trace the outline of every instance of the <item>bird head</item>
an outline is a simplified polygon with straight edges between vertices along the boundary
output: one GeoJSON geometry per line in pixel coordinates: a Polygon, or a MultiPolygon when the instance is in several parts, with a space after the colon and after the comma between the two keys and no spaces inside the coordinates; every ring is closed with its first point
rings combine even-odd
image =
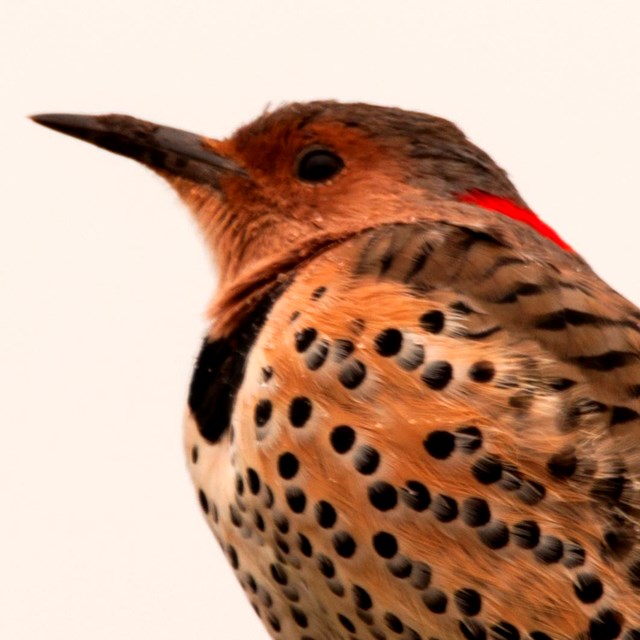
{"type": "Polygon", "coordinates": [[[330,244],[377,225],[433,219],[443,208],[429,205],[465,202],[496,209],[523,221],[560,243],[556,235],[530,212],[505,174],[488,155],[471,143],[455,125],[443,119],[419,113],[363,104],[313,102],[290,104],[262,116],[221,141],[121,115],[89,116],[54,114],[34,116],[36,122],[142,162],[165,178],[189,206],[219,267],[221,289],[249,290],[277,276],[330,244]]]}

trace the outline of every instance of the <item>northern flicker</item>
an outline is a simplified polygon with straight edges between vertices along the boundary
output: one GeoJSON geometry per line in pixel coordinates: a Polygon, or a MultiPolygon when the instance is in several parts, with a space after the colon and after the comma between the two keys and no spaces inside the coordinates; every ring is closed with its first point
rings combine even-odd
{"type": "Polygon", "coordinates": [[[315,102],[289,105],[263,115],[222,142],[123,116],[42,115],[35,121],[145,163],[170,182],[190,208],[219,267],[220,288],[209,311],[212,324],[199,354],[189,393],[184,447],[203,514],[272,638],[290,640],[562,640],[640,640],[640,311],[596,276],[581,257],[529,209],[503,171],[450,122],[423,114],[362,104],[315,102]]]}

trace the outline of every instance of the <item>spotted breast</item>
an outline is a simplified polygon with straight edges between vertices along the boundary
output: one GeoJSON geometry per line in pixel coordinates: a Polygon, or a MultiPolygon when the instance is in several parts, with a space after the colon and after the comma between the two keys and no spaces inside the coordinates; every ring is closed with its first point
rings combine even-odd
{"type": "Polygon", "coordinates": [[[191,409],[186,424],[186,444],[202,509],[252,602],[274,638],[327,640],[360,638],[447,639],[589,638],[610,640],[626,630],[628,639],[640,635],[640,554],[632,521],[639,495],[628,473],[637,460],[625,460],[624,441],[637,438],[634,409],[613,402],[619,371],[637,370],[638,327],[635,309],[596,280],[610,301],[604,309],[592,273],[574,269],[577,258],[567,253],[564,266],[516,250],[506,242],[462,227],[439,224],[391,225],[361,235],[316,257],[263,299],[234,338],[205,342],[192,384],[191,409]]]}

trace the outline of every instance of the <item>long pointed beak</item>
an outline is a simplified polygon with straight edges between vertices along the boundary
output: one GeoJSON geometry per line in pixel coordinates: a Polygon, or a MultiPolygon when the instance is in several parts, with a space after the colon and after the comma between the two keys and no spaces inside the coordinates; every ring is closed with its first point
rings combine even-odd
{"type": "Polygon", "coordinates": [[[206,143],[206,138],[186,131],[159,125],[124,115],[108,115],[96,116],[65,114],[42,114],[31,117],[36,123],[91,143],[115,153],[132,158],[152,168],[158,169],[199,182],[216,186],[220,175],[230,173],[247,177],[245,170],[233,161],[213,151],[206,143]]]}

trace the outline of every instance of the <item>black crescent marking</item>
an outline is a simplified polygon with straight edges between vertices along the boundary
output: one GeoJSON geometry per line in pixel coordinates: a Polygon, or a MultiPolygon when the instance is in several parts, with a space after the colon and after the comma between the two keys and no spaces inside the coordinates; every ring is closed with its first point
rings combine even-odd
{"type": "Polygon", "coordinates": [[[188,404],[201,436],[211,443],[217,442],[230,426],[231,417],[238,389],[243,381],[247,357],[275,302],[284,292],[291,282],[289,281],[278,286],[263,298],[232,334],[227,337],[214,340],[205,339],[196,363],[189,390],[188,404]]]}

